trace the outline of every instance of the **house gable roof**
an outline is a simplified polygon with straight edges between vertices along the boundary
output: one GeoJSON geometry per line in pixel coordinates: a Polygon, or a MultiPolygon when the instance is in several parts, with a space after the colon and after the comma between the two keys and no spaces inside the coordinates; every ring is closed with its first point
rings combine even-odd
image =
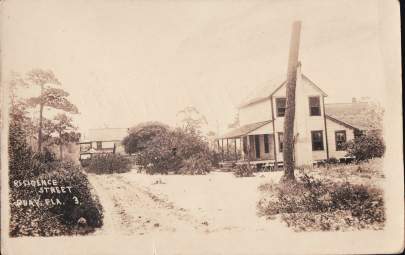
{"type": "Polygon", "coordinates": [[[221,139],[226,139],[237,138],[246,135],[263,126],[272,122],[273,121],[269,120],[267,121],[259,122],[247,124],[240,127],[234,129],[226,133],[220,137],[218,138],[221,139]]]}
{"type": "MultiPolygon", "coordinates": [[[[237,107],[240,109],[269,99],[279,90],[284,86],[286,85],[287,81],[284,79],[281,83],[280,80],[276,84],[273,80],[273,85],[268,85],[269,81],[263,86],[257,89],[242,103],[237,107]]],[[[306,76],[303,74],[301,74],[302,80],[306,82],[317,90],[324,96],[326,97],[328,95],[320,88],[311,80],[306,76]]]]}
{"type": "Polygon", "coordinates": [[[341,122],[340,124],[344,123],[344,124],[356,129],[363,130],[382,130],[382,121],[373,107],[372,103],[364,102],[356,102],[354,103],[343,103],[325,104],[325,112],[327,117],[332,120],[341,122]]]}
{"type": "Polygon", "coordinates": [[[88,134],[89,135],[85,136],[85,141],[119,141],[123,140],[124,137],[128,135],[128,129],[126,128],[102,128],[98,129],[89,129],[88,134]]]}
{"type": "Polygon", "coordinates": [[[325,115],[327,119],[328,119],[347,128],[355,130],[355,129],[359,129],[351,125],[339,120],[328,115],[325,115]]]}

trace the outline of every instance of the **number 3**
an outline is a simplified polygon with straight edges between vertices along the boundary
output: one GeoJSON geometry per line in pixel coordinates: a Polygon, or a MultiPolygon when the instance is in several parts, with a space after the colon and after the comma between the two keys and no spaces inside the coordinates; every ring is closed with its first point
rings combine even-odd
{"type": "Polygon", "coordinates": [[[79,201],[77,197],[75,196],[73,196],[73,198],[75,202],[75,204],[79,204],[79,201]]]}

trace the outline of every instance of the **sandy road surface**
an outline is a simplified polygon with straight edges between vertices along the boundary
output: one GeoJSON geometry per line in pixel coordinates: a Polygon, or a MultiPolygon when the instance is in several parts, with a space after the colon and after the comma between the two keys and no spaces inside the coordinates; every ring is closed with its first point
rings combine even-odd
{"type": "Polygon", "coordinates": [[[259,174],[255,177],[247,178],[236,178],[230,173],[214,172],[204,176],[156,175],[152,176],[133,172],[123,174],[103,175],[89,174],[89,179],[99,197],[104,209],[104,226],[95,234],[141,235],[158,232],[164,232],[209,233],[225,231],[229,232],[262,231],[290,231],[280,222],[276,220],[270,221],[256,216],[256,204],[259,198],[258,186],[272,178],[277,181],[279,173],[271,173],[259,174]]]}
{"type": "Polygon", "coordinates": [[[205,225],[200,222],[187,211],[183,208],[179,208],[172,203],[155,195],[148,189],[130,181],[123,175],[91,175],[89,178],[97,193],[104,208],[104,227],[96,234],[142,235],[152,232],[159,231],[171,232],[178,231],[191,231],[200,230],[204,231],[205,225]]]}

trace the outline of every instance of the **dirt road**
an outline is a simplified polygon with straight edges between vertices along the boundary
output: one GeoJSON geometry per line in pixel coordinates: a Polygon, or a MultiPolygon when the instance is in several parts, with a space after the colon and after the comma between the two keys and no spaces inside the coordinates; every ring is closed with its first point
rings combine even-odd
{"type": "Polygon", "coordinates": [[[125,175],[90,175],[89,178],[91,183],[94,187],[104,208],[104,227],[96,234],[113,234],[136,235],[143,235],[147,233],[158,231],[174,232],[175,231],[203,231],[207,228],[203,221],[194,217],[186,209],[178,207],[169,201],[154,194],[148,189],[128,180],[125,175]]]}
{"type": "Polygon", "coordinates": [[[229,173],[221,173],[217,172],[202,176],[160,175],[151,176],[132,172],[123,174],[101,175],[90,174],[89,179],[95,190],[104,208],[104,226],[96,234],[103,234],[144,235],[149,233],[164,232],[205,233],[221,232],[225,231],[230,232],[273,231],[277,229],[283,231],[290,231],[278,220],[269,221],[256,215],[256,206],[259,194],[257,187],[271,178],[279,178],[278,173],[268,173],[249,178],[237,178],[229,173]]]}

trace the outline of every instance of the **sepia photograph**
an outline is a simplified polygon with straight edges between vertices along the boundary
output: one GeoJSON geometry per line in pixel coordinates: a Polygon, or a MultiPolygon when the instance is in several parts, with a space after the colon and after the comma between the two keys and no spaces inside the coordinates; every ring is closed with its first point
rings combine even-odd
{"type": "Polygon", "coordinates": [[[2,0],[0,5],[1,158],[1,254],[331,254],[364,254],[401,253],[404,248],[404,204],[400,25],[399,2],[376,0],[345,1],[327,0],[259,0],[245,1],[223,0],[185,0],[51,1],[2,0]]]}

